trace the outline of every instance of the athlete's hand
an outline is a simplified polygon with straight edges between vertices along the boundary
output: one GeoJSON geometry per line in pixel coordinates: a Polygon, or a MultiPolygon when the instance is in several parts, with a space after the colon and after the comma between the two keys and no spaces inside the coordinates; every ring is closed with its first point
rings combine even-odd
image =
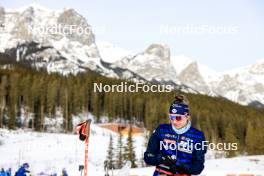
{"type": "Polygon", "coordinates": [[[176,160],[171,158],[171,156],[167,155],[166,156],[162,156],[161,159],[161,163],[169,167],[171,169],[169,169],[172,173],[176,173],[178,168],[177,168],[176,164],[176,160]]]}
{"type": "Polygon", "coordinates": [[[181,165],[177,167],[177,172],[180,174],[190,174],[190,170],[183,164],[181,164],[181,165]]]}
{"type": "Polygon", "coordinates": [[[161,159],[161,163],[167,166],[174,165],[176,164],[176,160],[174,160],[170,157],[172,156],[167,155],[166,156],[162,156],[161,159]]]}

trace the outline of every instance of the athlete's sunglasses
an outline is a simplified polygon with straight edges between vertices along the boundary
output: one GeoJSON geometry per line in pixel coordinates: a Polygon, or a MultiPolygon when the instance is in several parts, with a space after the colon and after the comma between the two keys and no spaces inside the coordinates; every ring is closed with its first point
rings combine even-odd
{"type": "Polygon", "coordinates": [[[189,117],[187,115],[175,114],[169,114],[169,116],[170,120],[174,120],[181,121],[183,119],[189,117]]]}

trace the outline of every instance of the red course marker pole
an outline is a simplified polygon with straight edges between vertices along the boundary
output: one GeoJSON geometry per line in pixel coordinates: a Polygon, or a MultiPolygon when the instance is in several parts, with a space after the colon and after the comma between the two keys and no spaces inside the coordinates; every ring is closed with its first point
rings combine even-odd
{"type": "Polygon", "coordinates": [[[89,142],[90,128],[91,120],[88,120],[87,123],[87,136],[85,140],[85,155],[84,170],[84,176],[87,176],[88,172],[88,154],[89,142]]]}

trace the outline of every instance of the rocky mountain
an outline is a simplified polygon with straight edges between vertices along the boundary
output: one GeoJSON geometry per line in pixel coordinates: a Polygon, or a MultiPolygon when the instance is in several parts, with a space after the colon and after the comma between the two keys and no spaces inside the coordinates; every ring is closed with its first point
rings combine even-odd
{"type": "Polygon", "coordinates": [[[256,104],[254,105],[261,107],[260,103],[261,104],[264,104],[264,59],[260,60],[254,64],[241,68],[229,71],[224,73],[219,77],[218,81],[212,82],[211,86],[214,91],[215,92],[216,92],[220,95],[226,97],[231,100],[239,103],[245,105],[251,104],[252,105],[256,104]]]}
{"type": "Polygon", "coordinates": [[[0,52],[9,54],[12,58],[16,58],[17,62],[25,62],[38,69],[43,68],[49,72],[58,72],[65,75],[70,73],[75,74],[79,72],[86,71],[87,69],[95,71],[105,76],[126,79],[134,81],[147,81],[137,74],[126,69],[120,68],[111,64],[107,64],[102,60],[97,46],[95,42],[95,37],[90,26],[84,17],[77,13],[74,9],[50,10],[35,4],[33,4],[26,7],[14,10],[5,10],[4,8],[0,8],[0,18],[2,22],[2,25],[0,29],[0,52]]]}
{"type": "Polygon", "coordinates": [[[174,70],[172,65],[170,62],[170,50],[168,46],[160,44],[151,44],[144,52],[134,55],[136,56],[128,56],[116,62],[115,65],[125,68],[129,69],[132,71],[137,73],[143,77],[147,78],[150,81],[154,80],[161,81],[169,81],[169,80],[180,83],[177,78],[175,70],[174,70]]]}
{"type": "Polygon", "coordinates": [[[246,67],[229,71],[223,73],[219,73],[202,64],[198,63],[195,59],[182,55],[170,57],[169,47],[161,44],[153,44],[144,52],[131,56],[125,57],[115,62],[115,65],[132,70],[133,72],[137,73],[148,80],[155,80],[161,83],[168,84],[169,81],[178,85],[187,86],[190,93],[191,91],[212,96],[220,96],[243,105],[250,105],[261,108],[264,104],[264,64],[264,60],[260,60],[256,63],[246,67]]]}
{"type": "Polygon", "coordinates": [[[185,92],[199,93],[214,96],[221,96],[233,101],[246,105],[250,104],[261,108],[264,103],[264,59],[258,62],[246,67],[222,73],[218,73],[214,71],[206,66],[199,63],[194,59],[184,55],[176,56],[171,56],[169,47],[165,44],[156,43],[149,46],[143,51],[139,53],[134,53],[116,46],[108,42],[96,42],[91,25],[89,25],[85,18],[73,9],[51,10],[34,4],[19,9],[13,10],[5,9],[0,7],[0,53],[6,53],[17,62],[22,62],[32,66],[38,69],[44,69],[50,72],[58,72],[65,75],[70,73],[75,74],[82,71],[91,70],[95,71],[105,76],[130,80],[135,81],[139,81],[170,85],[185,92]]]}
{"type": "Polygon", "coordinates": [[[163,44],[151,44],[146,50],[133,56],[127,56],[115,62],[114,65],[116,65],[123,68],[128,69],[138,74],[150,82],[152,82],[162,84],[170,85],[178,89],[188,92],[199,93],[194,89],[192,89],[192,88],[181,83],[181,82],[178,78],[175,70],[170,59],[170,49],[167,45],[163,44]]]}
{"type": "Polygon", "coordinates": [[[175,56],[171,58],[174,68],[177,72],[177,76],[181,82],[181,83],[186,85],[196,90],[200,93],[215,96],[215,93],[211,90],[210,83],[215,80],[217,79],[218,75],[215,71],[211,69],[206,66],[199,63],[194,59],[183,55],[178,55],[180,56],[175,56]]]}

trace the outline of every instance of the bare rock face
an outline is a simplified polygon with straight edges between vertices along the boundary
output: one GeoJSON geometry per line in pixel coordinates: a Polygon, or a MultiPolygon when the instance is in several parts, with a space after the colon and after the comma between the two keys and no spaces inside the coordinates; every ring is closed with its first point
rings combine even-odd
{"type": "MultiPolygon", "coordinates": [[[[83,63],[83,66],[92,69],[96,69],[101,66],[100,63],[100,55],[97,47],[95,43],[95,38],[90,26],[87,22],[85,18],[72,9],[58,10],[51,10],[34,4],[27,7],[22,8],[6,12],[3,8],[0,8],[0,19],[5,19],[6,25],[7,27],[0,31],[0,52],[13,48],[18,48],[21,44],[25,44],[25,46],[29,46],[28,43],[35,43],[40,44],[34,46],[41,46],[50,47],[57,51],[62,57],[67,59],[71,65],[78,65],[73,68],[78,68],[79,63],[83,63]]],[[[78,70],[73,71],[78,73],[78,70]]],[[[48,69],[52,71],[52,68],[48,69]]]]}
{"type": "Polygon", "coordinates": [[[179,78],[182,83],[187,85],[196,90],[202,93],[208,94],[210,93],[210,89],[206,82],[205,81],[199,70],[197,62],[194,62],[190,64],[179,74],[179,78]]]}
{"type": "Polygon", "coordinates": [[[5,20],[5,9],[4,8],[0,6],[0,25],[3,25],[5,20]]]}
{"type": "Polygon", "coordinates": [[[146,50],[145,53],[152,55],[154,55],[165,60],[169,61],[170,59],[170,50],[168,46],[163,44],[164,45],[160,44],[154,44],[150,45],[146,50]]]}
{"type": "Polygon", "coordinates": [[[180,82],[177,78],[176,73],[170,60],[170,50],[168,46],[163,44],[152,44],[143,52],[135,55],[131,57],[125,57],[122,59],[116,62],[115,64],[123,68],[125,68],[137,73],[141,76],[150,81],[156,80],[157,81],[162,82],[171,81],[177,84],[180,82]]]}
{"type": "Polygon", "coordinates": [[[70,31],[66,31],[67,34],[65,35],[71,40],[73,40],[78,41],[83,44],[90,45],[94,43],[95,42],[95,38],[94,35],[91,30],[91,26],[87,23],[85,18],[80,15],[73,9],[67,9],[61,13],[57,20],[58,24],[60,24],[67,29],[69,27],[71,27],[71,29],[68,29],[74,31],[72,34],[70,31]]]}
{"type": "MultiPolygon", "coordinates": [[[[88,46],[95,44],[95,38],[92,32],[91,27],[87,22],[85,18],[72,9],[67,9],[63,11],[53,11],[37,6],[30,6],[20,11],[12,12],[9,18],[13,24],[12,23],[13,28],[11,30],[12,35],[18,38],[28,41],[34,41],[50,43],[51,40],[60,40],[64,38],[64,37],[71,41],[75,41],[88,46]]],[[[0,12],[1,15],[1,9],[0,12]]]]}
{"type": "Polygon", "coordinates": [[[249,104],[252,102],[258,102],[264,104],[264,62],[263,60],[259,60],[258,62],[249,66],[235,70],[225,73],[221,76],[219,80],[213,87],[214,91],[218,93],[218,94],[238,103],[245,105],[249,104]]]}
{"type": "Polygon", "coordinates": [[[83,71],[92,70],[100,74],[105,76],[131,80],[146,81],[146,80],[130,70],[124,69],[118,67],[102,61],[99,51],[95,42],[95,37],[92,32],[91,27],[88,23],[85,18],[72,9],[55,10],[51,10],[33,3],[32,5],[12,10],[5,12],[3,8],[0,9],[0,17],[5,20],[7,28],[0,29],[0,53],[4,53],[12,56],[13,60],[32,67],[50,72],[57,72],[64,75],[71,74],[69,73],[76,74],[83,71]]]}

